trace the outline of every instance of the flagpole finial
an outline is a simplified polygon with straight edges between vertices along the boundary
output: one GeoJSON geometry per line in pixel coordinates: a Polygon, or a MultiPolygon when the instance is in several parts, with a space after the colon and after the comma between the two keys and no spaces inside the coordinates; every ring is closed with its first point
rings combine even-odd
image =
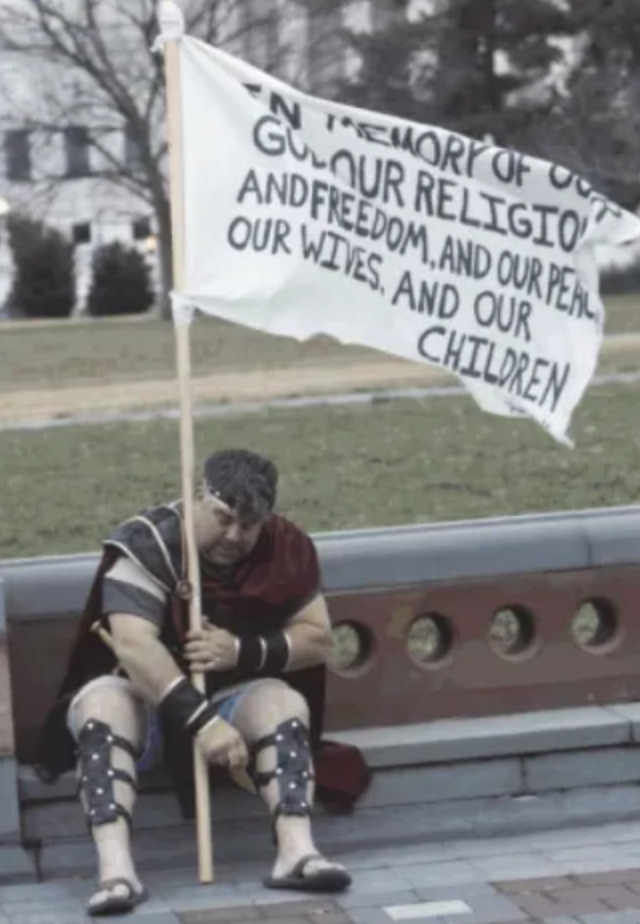
{"type": "Polygon", "coordinates": [[[181,39],[184,34],[184,19],[182,11],[177,3],[172,0],[160,0],[157,9],[157,16],[160,32],[154,43],[153,50],[156,50],[168,41],[181,39]]]}

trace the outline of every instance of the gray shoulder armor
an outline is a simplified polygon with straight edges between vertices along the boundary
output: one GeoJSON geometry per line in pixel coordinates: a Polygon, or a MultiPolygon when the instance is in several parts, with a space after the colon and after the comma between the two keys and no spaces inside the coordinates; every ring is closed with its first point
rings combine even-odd
{"type": "Polygon", "coordinates": [[[176,504],[159,506],[141,511],[138,515],[125,520],[110,533],[104,542],[104,546],[118,549],[141,567],[170,594],[182,575],[182,521],[180,509],[176,504]]]}

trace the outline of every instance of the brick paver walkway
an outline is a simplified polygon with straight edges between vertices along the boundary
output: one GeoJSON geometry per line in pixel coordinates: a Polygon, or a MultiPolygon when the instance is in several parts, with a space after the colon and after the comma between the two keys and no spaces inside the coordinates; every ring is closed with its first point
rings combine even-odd
{"type": "Polygon", "coordinates": [[[551,877],[526,880],[507,881],[494,884],[500,893],[508,897],[532,920],[559,918],[563,916],[569,918],[611,914],[616,911],[624,911],[630,913],[626,919],[640,921],[640,868],[606,871],[579,875],[551,877]]]}

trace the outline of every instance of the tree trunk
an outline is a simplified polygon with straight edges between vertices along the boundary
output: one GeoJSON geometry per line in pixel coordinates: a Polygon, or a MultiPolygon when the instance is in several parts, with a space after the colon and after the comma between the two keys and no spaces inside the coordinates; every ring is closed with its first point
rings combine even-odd
{"type": "Polygon", "coordinates": [[[156,211],[158,246],[157,252],[158,258],[160,282],[159,305],[158,316],[165,320],[171,320],[171,310],[170,293],[173,285],[172,258],[172,241],[170,208],[168,199],[164,198],[156,204],[156,211]]]}

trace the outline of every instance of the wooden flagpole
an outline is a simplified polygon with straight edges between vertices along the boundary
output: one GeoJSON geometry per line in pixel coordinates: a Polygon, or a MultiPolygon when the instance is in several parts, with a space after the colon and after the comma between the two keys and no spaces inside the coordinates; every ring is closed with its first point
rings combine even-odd
{"type": "MultiPolygon", "coordinates": [[[[179,311],[174,316],[174,323],[180,411],[180,438],[182,493],[188,562],[188,578],[191,588],[189,615],[191,629],[200,629],[202,624],[200,571],[193,512],[195,476],[191,378],[190,330],[191,316],[182,317],[179,311]]],[[[170,37],[164,42],[167,109],[172,245],[173,291],[179,294],[184,291],[184,204],[182,116],[180,89],[179,39],[170,37]]],[[[214,880],[208,768],[205,758],[194,742],[195,795],[199,878],[201,883],[210,883],[214,880]]],[[[182,13],[174,3],[161,2],[159,9],[160,25],[164,28],[163,15],[171,19],[172,34],[183,27],[182,13]]],[[[204,673],[192,673],[192,682],[199,691],[205,692],[204,673]]]]}

